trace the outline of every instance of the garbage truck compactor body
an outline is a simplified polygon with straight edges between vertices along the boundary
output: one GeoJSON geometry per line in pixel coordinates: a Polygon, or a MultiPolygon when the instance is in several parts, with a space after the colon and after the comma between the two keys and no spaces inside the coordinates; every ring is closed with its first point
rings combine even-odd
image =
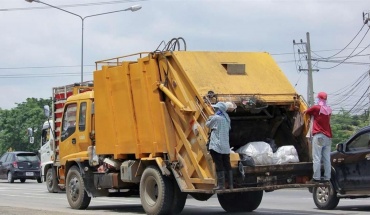
{"type": "Polygon", "coordinates": [[[56,108],[59,98],[54,98],[53,110],[52,114],[56,129],[54,172],[55,178],[54,182],[62,189],[66,189],[67,200],[73,209],[87,209],[92,197],[140,195],[142,205],[147,214],[178,214],[183,210],[188,194],[199,201],[206,201],[215,193],[223,209],[229,212],[254,211],[262,201],[263,191],[270,191],[285,188],[310,187],[306,182],[312,178],[312,165],[305,135],[308,126],[303,125],[303,130],[297,135],[292,134],[295,115],[303,112],[306,108],[306,104],[296,92],[283,73],[268,53],[165,51],[126,56],[96,62],[97,69],[94,73],[93,86],[75,86],[63,104],[62,113],[56,108]],[[286,163],[273,163],[249,165],[245,163],[239,153],[231,152],[230,157],[234,178],[233,189],[213,190],[216,183],[216,174],[214,164],[206,147],[208,132],[205,122],[214,112],[211,105],[221,101],[232,101],[238,106],[234,112],[229,113],[231,120],[230,145],[236,150],[250,142],[267,141],[274,142],[277,147],[290,145],[296,150],[299,161],[286,163]],[[127,60],[135,56],[136,60],[127,60]]]}

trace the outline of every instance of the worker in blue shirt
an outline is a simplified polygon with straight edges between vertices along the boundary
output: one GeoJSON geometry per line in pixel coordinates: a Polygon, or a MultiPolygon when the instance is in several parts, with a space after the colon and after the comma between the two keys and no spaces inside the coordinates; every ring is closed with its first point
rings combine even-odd
{"type": "Polygon", "coordinates": [[[226,111],[231,111],[235,110],[236,106],[234,103],[228,102],[219,102],[212,106],[215,110],[215,114],[209,117],[210,118],[206,121],[206,125],[211,131],[209,146],[210,153],[215,164],[216,171],[217,175],[217,185],[213,190],[225,189],[225,174],[228,174],[228,180],[229,188],[233,190],[233,176],[230,161],[230,151],[229,136],[229,132],[231,128],[231,121],[226,111]]]}

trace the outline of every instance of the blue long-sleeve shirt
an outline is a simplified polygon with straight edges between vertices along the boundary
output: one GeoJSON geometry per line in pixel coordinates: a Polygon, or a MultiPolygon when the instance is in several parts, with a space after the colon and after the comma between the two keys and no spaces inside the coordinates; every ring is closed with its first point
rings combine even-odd
{"type": "Polygon", "coordinates": [[[217,112],[215,115],[208,117],[210,118],[206,121],[206,125],[208,128],[213,130],[211,133],[210,140],[209,149],[217,152],[221,154],[230,154],[229,133],[230,127],[230,123],[224,115],[224,114],[228,114],[224,112],[218,116],[217,112]]]}

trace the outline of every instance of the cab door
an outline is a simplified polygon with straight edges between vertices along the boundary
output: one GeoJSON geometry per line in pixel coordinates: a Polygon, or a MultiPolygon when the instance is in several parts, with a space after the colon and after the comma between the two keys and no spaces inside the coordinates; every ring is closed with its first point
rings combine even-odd
{"type": "Polygon", "coordinates": [[[337,154],[336,159],[337,164],[333,166],[335,166],[336,171],[338,175],[338,181],[339,185],[342,189],[346,191],[350,191],[369,190],[370,186],[370,131],[365,131],[359,133],[349,140],[344,146],[344,153],[337,154]]]}
{"type": "Polygon", "coordinates": [[[85,100],[87,101],[82,101],[79,106],[77,128],[77,141],[79,145],[81,151],[87,151],[88,146],[92,145],[91,144],[90,134],[91,128],[91,119],[92,101],[90,100],[85,100]]]}
{"type": "Polygon", "coordinates": [[[90,145],[90,141],[89,134],[91,129],[89,116],[91,111],[89,107],[91,107],[91,100],[82,100],[80,101],[67,103],[64,109],[61,131],[62,131],[61,135],[60,150],[59,152],[62,163],[66,156],[70,156],[74,157],[73,154],[78,153],[83,151],[87,151],[87,147],[90,145]]]}

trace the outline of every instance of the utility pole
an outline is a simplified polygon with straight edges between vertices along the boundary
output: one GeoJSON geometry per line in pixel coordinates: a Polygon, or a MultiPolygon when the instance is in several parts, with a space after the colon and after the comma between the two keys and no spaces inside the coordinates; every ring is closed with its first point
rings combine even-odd
{"type": "Polygon", "coordinates": [[[307,42],[306,45],[307,55],[308,73],[308,81],[307,88],[308,98],[309,106],[311,106],[314,104],[314,100],[313,83],[312,69],[311,56],[310,38],[309,32],[307,32],[306,35],[307,42]]]}
{"type": "Polygon", "coordinates": [[[307,42],[303,42],[301,38],[300,43],[296,43],[294,39],[292,44],[297,45],[304,45],[306,50],[306,52],[301,52],[298,48],[298,54],[307,54],[306,59],[308,68],[306,69],[299,68],[299,71],[307,71],[308,75],[307,88],[307,93],[308,105],[309,107],[313,105],[314,105],[314,100],[313,83],[313,79],[312,72],[315,71],[320,71],[317,69],[312,69],[312,65],[311,60],[312,62],[311,56],[310,37],[309,32],[307,32],[306,35],[307,42]]]}

